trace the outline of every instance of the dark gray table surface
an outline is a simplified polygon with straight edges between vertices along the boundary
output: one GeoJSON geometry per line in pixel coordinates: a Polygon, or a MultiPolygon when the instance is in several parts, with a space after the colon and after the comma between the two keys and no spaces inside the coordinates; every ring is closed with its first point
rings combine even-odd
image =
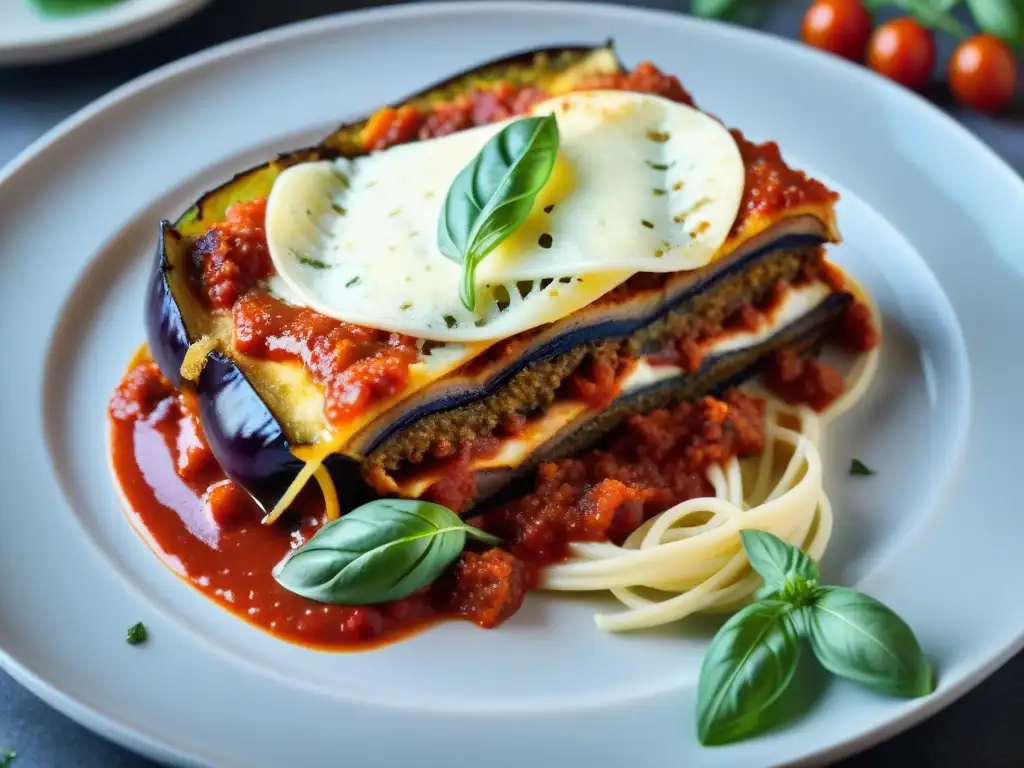
{"type": "MultiPolygon", "coordinates": [[[[301,19],[380,3],[289,0],[285,2],[250,0],[214,0],[208,8],[191,19],[139,43],[85,59],[44,67],[0,68],[0,165],[7,161],[52,126],[111,89],[162,64],[223,41],[301,19]]],[[[1017,719],[1024,699],[1024,657],[1022,653],[964,698],[916,728],[841,764],[846,768],[881,765],[978,766],[1024,766],[1024,739],[1017,719]]],[[[155,765],[90,733],[47,706],[0,672],[0,754],[5,746],[19,753],[15,768],[150,768],[155,765]]],[[[939,84],[927,94],[987,142],[1018,171],[1024,171],[1024,105],[1019,100],[1008,113],[993,119],[954,107],[939,84]]],[[[801,12],[808,3],[797,0],[772,1],[759,26],[782,36],[797,37],[801,12]]],[[[643,0],[634,4],[673,10],[686,9],[685,0],[643,0]]]]}

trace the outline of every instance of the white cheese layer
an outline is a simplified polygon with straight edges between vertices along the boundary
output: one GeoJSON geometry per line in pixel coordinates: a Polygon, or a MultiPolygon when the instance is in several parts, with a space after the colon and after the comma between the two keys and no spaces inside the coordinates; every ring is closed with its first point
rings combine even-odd
{"type": "Polygon", "coordinates": [[[459,297],[461,266],[444,257],[436,245],[440,210],[454,178],[509,121],[400,146],[359,158],[301,164],[281,173],[268,198],[266,233],[278,277],[273,287],[293,301],[344,321],[439,341],[477,341],[503,338],[566,316],[591,303],[638,271],[671,272],[698,268],[710,262],[725,241],[737,215],[744,186],[744,166],[732,135],[717,121],[692,108],[656,96],[618,91],[594,91],[571,94],[537,105],[534,114],[556,114],[561,143],[555,167],[526,222],[482,261],[477,270],[478,302],[475,311],[465,309],[459,297]]]}

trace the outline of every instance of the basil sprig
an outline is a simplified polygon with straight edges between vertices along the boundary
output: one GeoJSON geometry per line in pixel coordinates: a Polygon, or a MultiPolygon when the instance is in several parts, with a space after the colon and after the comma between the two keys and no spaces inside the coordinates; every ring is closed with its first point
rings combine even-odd
{"type": "Polygon", "coordinates": [[[868,596],[848,588],[820,586],[818,566],[803,552],[770,533],[746,529],[740,533],[751,566],[766,582],[756,601],[731,617],[712,640],[701,667],[697,696],[697,727],[699,740],[705,745],[722,744],[751,734],[766,721],[766,711],[779,700],[795,676],[803,638],[807,638],[814,655],[827,671],[890,695],[913,698],[931,693],[936,685],[933,671],[910,627],[888,607],[868,596]]]}
{"type": "Polygon", "coordinates": [[[459,297],[468,310],[473,310],[476,304],[475,273],[480,262],[525,221],[533,206],[536,197],[548,180],[555,163],[559,142],[559,134],[555,116],[549,115],[544,117],[529,117],[511,123],[490,139],[473,161],[459,173],[448,192],[440,213],[437,232],[438,247],[442,254],[463,267],[459,297]]]}
{"type": "Polygon", "coordinates": [[[327,524],[282,563],[274,573],[276,580],[289,591],[318,602],[356,605],[382,603],[405,597],[434,581],[463,550],[467,536],[494,545],[501,540],[463,522],[459,516],[444,506],[424,501],[396,499],[379,499],[366,504],[327,524]]]}

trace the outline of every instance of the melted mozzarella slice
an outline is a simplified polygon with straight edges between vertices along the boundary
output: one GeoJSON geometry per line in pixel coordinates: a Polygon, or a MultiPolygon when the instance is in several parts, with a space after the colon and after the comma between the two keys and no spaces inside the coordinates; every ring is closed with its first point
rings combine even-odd
{"type": "Polygon", "coordinates": [[[444,199],[455,177],[508,122],[490,125],[357,158],[301,164],[279,175],[269,195],[266,228],[271,255],[288,299],[344,321],[441,341],[478,341],[502,338],[560,319],[589,304],[638,271],[678,271],[705,266],[724,243],[737,213],[744,182],[743,164],[730,133],[716,121],[691,108],[654,96],[616,91],[594,91],[569,95],[537,105],[535,112],[556,114],[561,138],[558,161],[526,222],[482,262],[477,272],[478,304],[471,312],[459,300],[461,266],[443,257],[437,246],[436,226],[444,199]]]}

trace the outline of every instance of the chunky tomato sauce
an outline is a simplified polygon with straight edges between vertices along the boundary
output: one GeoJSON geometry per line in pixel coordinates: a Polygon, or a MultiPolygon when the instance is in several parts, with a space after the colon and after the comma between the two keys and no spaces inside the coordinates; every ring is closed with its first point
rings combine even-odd
{"type": "Polygon", "coordinates": [[[358,326],[333,319],[310,309],[289,305],[262,291],[251,291],[233,305],[233,343],[236,350],[249,356],[280,361],[295,360],[301,362],[325,394],[325,416],[330,423],[342,423],[363,411],[371,401],[387,398],[402,390],[408,380],[410,366],[417,358],[416,340],[409,336],[358,326]]]}
{"type": "Polygon", "coordinates": [[[569,541],[621,540],[645,518],[682,500],[710,493],[703,471],[712,463],[760,450],[763,442],[761,405],[735,392],[720,400],[711,398],[642,416],[631,416],[601,450],[540,467],[532,493],[488,512],[475,522],[507,539],[507,549],[468,548],[435,584],[402,600],[375,606],[324,605],[296,596],[276,583],[272,568],[319,529],[324,511],[315,484],[305,490],[291,511],[275,525],[262,525],[260,510],[242,490],[223,475],[204,440],[193,395],[175,391],[153,363],[143,359],[128,372],[110,401],[113,465],[133,523],[164,562],[191,585],[239,617],[289,641],[317,647],[343,649],[391,641],[443,618],[463,618],[484,627],[495,627],[518,610],[528,589],[535,585],[540,567],[564,558],[569,541]]]}

